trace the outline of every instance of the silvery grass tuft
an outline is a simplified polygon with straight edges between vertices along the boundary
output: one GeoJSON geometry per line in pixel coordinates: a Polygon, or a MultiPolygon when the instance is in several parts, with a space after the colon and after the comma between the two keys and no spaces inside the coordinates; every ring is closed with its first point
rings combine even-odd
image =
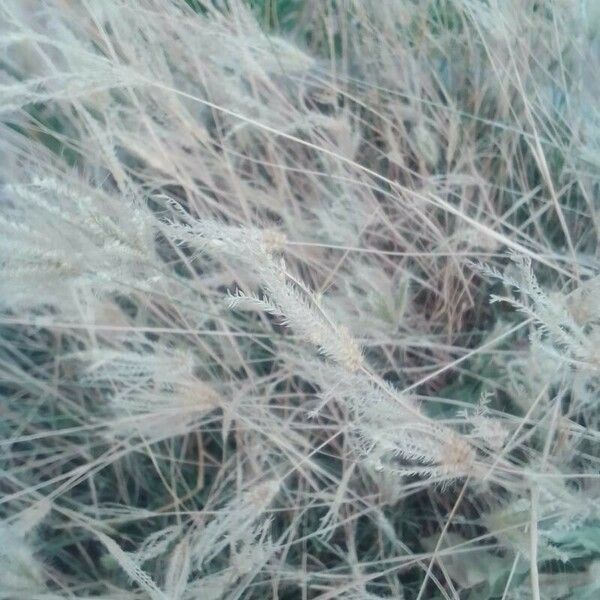
{"type": "Polygon", "coordinates": [[[600,155],[598,10],[595,1],[353,0],[244,2],[240,0],[36,1],[8,0],[0,4],[0,395],[1,399],[0,598],[133,600],[254,599],[596,599],[600,593],[599,412],[600,375],[599,228],[600,155]]]}

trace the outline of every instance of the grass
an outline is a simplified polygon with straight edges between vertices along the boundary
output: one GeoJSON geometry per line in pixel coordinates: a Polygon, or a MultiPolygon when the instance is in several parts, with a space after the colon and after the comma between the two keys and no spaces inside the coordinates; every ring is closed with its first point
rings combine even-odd
{"type": "Polygon", "coordinates": [[[596,599],[600,546],[598,524],[598,284],[597,215],[598,173],[597,48],[593,3],[449,0],[228,2],[147,0],[134,4],[48,1],[31,11],[16,0],[0,6],[0,184],[0,391],[1,399],[0,598],[207,599],[214,598],[476,600],[519,598],[596,599]]]}

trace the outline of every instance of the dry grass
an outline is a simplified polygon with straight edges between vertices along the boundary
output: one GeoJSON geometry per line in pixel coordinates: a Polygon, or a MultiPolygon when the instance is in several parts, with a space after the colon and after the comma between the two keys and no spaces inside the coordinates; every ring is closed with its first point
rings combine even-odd
{"type": "Polygon", "coordinates": [[[376,599],[596,598],[600,546],[598,490],[598,197],[600,177],[598,14],[594,1],[357,0],[247,3],[161,0],[88,2],[9,0],[0,5],[0,311],[1,473],[0,598],[207,599],[376,599]]]}

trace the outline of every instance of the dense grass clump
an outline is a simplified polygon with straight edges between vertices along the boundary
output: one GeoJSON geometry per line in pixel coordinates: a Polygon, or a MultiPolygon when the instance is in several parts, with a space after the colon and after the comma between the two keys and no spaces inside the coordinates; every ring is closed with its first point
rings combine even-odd
{"type": "Polygon", "coordinates": [[[0,3],[0,553],[0,599],[210,600],[229,599],[594,599],[600,597],[599,402],[600,381],[600,261],[598,252],[600,173],[600,12],[594,0],[268,0],[6,1],[0,3]]]}

